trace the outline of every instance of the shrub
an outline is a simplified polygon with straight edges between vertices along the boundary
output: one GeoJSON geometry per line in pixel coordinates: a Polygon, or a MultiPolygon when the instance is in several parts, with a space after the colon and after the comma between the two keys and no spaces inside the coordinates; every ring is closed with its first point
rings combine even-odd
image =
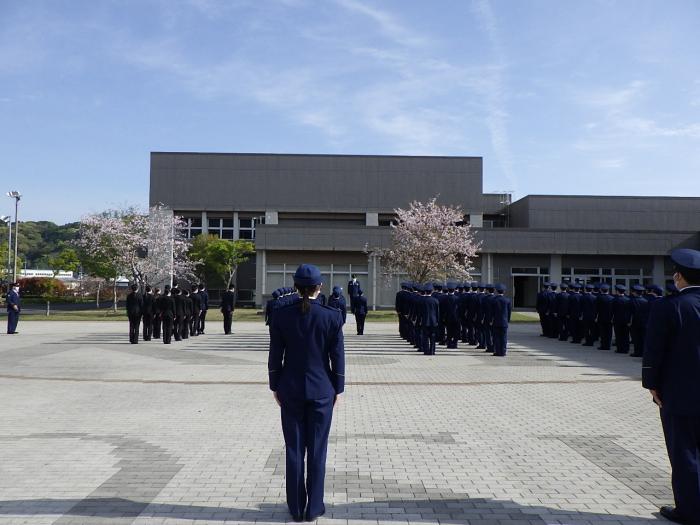
{"type": "Polygon", "coordinates": [[[25,296],[45,297],[50,296],[64,296],[68,294],[68,289],[63,282],[55,278],[43,277],[32,277],[28,278],[19,279],[20,293],[25,296]]]}

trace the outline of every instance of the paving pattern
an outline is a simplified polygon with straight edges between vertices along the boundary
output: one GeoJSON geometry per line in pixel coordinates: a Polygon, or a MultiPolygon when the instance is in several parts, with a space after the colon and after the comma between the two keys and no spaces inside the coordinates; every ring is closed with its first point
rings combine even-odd
{"type": "MultiPolygon", "coordinates": [[[[353,325],[346,328],[347,390],[335,412],[329,452],[326,492],[327,513],[318,524],[335,524],[604,525],[667,523],[657,515],[658,505],[672,503],[668,465],[656,409],[639,383],[641,360],[539,337],[535,324],[512,325],[508,357],[499,359],[463,344],[456,350],[438,349],[438,356],[422,356],[399,338],[392,323],[367,324],[365,336],[355,336],[353,325]]],[[[122,524],[284,523],[290,520],[284,501],[284,452],[278,410],[267,388],[267,333],[262,323],[235,323],[233,335],[225,336],[219,326],[208,326],[210,334],[167,346],[157,341],[129,345],[125,327],[118,323],[32,322],[20,324],[20,335],[0,337],[0,524],[122,524]]]]}

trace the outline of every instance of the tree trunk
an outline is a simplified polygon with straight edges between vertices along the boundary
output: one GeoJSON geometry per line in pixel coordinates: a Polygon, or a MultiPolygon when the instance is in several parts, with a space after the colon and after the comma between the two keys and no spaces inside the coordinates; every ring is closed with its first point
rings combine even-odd
{"type": "Polygon", "coordinates": [[[117,277],[114,278],[113,291],[113,310],[116,314],[117,310],[117,277]]]}
{"type": "Polygon", "coordinates": [[[101,282],[98,282],[98,285],[96,295],[96,308],[99,309],[100,305],[99,301],[100,297],[101,282]]]}

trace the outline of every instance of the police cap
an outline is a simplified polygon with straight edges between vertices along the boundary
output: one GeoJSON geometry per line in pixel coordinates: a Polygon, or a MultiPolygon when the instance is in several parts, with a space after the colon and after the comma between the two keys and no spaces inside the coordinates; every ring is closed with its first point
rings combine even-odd
{"type": "Polygon", "coordinates": [[[506,289],[506,288],[503,284],[499,283],[495,285],[495,289],[500,292],[504,292],[506,289]]]}
{"type": "Polygon", "coordinates": [[[683,248],[679,249],[676,249],[671,252],[670,257],[675,264],[681,267],[693,270],[700,270],[700,251],[690,249],[683,248]]]}
{"type": "Polygon", "coordinates": [[[620,292],[622,292],[626,291],[626,287],[624,285],[620,284],[616,284],[615,287],[616,290],[620,292]]]}
{"type": "Polygon", "coordinates": [[[301,264],[297,269],[294,275],[294,284],[301,286],[313,286],[321,284],[322,280],[320,269],[314,265],[308,264],[301,264]]]}

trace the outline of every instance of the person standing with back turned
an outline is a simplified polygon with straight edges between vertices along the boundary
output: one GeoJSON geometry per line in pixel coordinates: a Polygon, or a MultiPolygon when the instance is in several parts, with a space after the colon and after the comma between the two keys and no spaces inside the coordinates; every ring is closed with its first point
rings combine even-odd
{"type": "Polygon", "coordinates": [[[299,296],[275,311],[270,328],[270,346],[268,363],[270,388],[281,409],[282,426],[286,448],[286,491],[288,508],[295,522],[312,521],[325,513],[324,494],[325,466],[333,409],[344,389],[345,360],[342,315],[337,309],[321,305],[318,301],[321,285],[321,272],[316,266],[303,264],[295,271],[294,280],[299,296]],[[305,455],[308,465],[306,482],[304,478],[305,455]]]}
{"type": "Polygon", "coordinates": [[[642,374],[643,387],[650,390],[654,402],[658,405],[672,472],[671,480],[676,507],[665,506],[660,508],[660,514],[671,521],[692,525],[700,525],[700,251],[688,249],[676,249],[671,252],[674,269],[673,280],[680,293],[654,302],[650,310],[644,347],[642,374]]]}

